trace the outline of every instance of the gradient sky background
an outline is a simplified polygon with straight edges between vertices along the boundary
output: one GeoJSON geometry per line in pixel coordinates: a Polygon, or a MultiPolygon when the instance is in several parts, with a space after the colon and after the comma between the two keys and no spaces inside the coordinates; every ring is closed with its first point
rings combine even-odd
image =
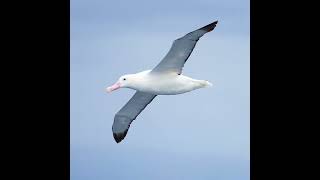
{"type": "Polygon", "coordinates": [[[167,180],[204,180],[208,179],[221,180],[249,180],[250,153],[249,128],[250,116],[249,65],[250,59],[249,0],[210,0],[182,1],[163,0],[159,1],[137,0],[133,1],[81,0],[71,0],[71,95],[71,180],[167,180]],[[115,113],[130,99],[135,91],[128,89],[121,89],[110,94],[105,93],[105,88],[115,82],[121,75],[153,68],[167,53],[173,41],[189,32],[215,21],[220,20],[214,31],[206,34],[199,40],[184,69],[184,74],[193,78],[209,80],[215,85],[211,88],[206,88],[175,96],[157,96],[132,124],[126,138],[119,144],[115,143],[111,129],[115,113]]]}

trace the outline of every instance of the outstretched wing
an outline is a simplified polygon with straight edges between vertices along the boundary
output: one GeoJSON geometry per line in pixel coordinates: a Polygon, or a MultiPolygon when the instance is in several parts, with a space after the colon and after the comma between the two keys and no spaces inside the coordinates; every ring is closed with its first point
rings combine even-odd
{"type": "Polygon", "coordinates": [[[167,54],[164,58],[152,71],[152,73],[165,72],[176,72],[181,75],[182,69],[183,67],[188,58],[191,54],[196,44],[200,37],[202,37],[204,34],[213,30],[218,22],[219,21],[214,22],[194,31],[189,33],[182,37],[174,41],[171,48],[167,54]]]}
{"type": "Polygon", "coordinates": [[[117,112],[115,116],[114,121],[112,128],[114,138],[117,143],[118,143],[123,140],[126,135],[131,123],[142,111],[156,96],[156,95],[151,94],[138,91],[137,91],[131,99],[127,102],[125,106],[124,106],[117,112]]]}

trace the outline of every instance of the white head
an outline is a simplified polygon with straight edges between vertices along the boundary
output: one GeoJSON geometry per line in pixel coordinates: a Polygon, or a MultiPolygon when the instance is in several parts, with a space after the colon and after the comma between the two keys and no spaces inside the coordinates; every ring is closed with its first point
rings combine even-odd
{"type": "Polygon", "coordinates": [[[120,88],[134,88],[134,85],[137,79],[137,78],[136,74],[126,74],[128,75],[124,75],[120,77],[116,83],[111,86],[110,85],[107,89],[106,88],[107,92],[111,92],[120,88]]]}

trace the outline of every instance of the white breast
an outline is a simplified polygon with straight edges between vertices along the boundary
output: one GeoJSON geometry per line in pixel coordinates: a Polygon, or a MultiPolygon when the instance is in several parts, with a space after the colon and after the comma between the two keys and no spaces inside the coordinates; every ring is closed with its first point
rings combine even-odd
{"type": "Polygon", "coordinates": [[[175,73],[158,74],[156,75],[148,73],[151,71],[143,71],[145,72],[141,72],[141,81],[135,85],[134,89],[144,92],[145,92],[158,95],[172,95],[179,94],[191,91],[199,88],[204,87],[204,85],[202,81],[193,79],[186,76],[180,75],[178,75],[175,73]]]}

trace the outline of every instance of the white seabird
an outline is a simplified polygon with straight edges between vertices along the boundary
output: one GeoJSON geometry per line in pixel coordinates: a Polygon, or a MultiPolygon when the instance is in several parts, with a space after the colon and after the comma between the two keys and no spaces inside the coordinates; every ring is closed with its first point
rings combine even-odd
{"type": "Polygon", "coordinates": [[[194,31],[189,33],[182,37],[174,41],[170,50],[160,63],[152,70],[148,70],[134,74],[129,74],[121,76],[115,84],[107,88],[107,91],[110,92],[120,88],[129,88],[137,91],[132,98],[127,103],[127,104],[118,111],[115,116],[112,128],[114,139],[118,143],[124,139],[132,122],[151,101],[158,95],[174,95],[188,92],[197,89],[212,86],[212,84],[205,80],[196,80],[181,74],[183,66],[192,52],[197,42],[204,34],[213,30],[218,22],[219,21],[214,22],[194,31]]]}

